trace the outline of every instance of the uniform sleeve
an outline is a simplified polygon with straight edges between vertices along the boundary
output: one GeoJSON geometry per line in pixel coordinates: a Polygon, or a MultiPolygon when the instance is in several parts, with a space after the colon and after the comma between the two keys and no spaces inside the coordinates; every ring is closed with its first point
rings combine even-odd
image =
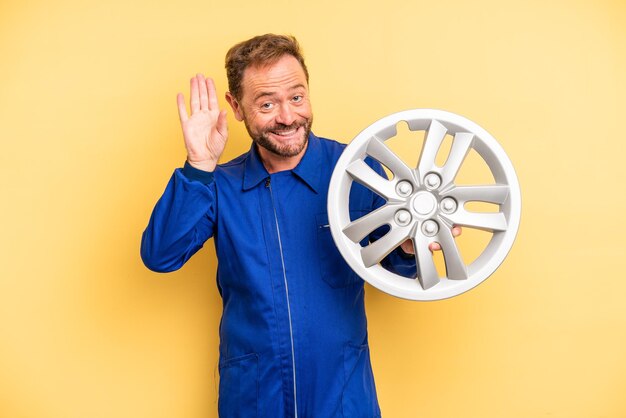
{"type": "MultiPolygon", "coordinates": [[[[417,278],[417,267],[415,255],[405,253],[400,247],[398,247],[381,261],[381,265],[386,269],[396,274],[410,278],[417,278]]],[[[388,177],[381,164],[374,160],[367,157],[366,161],[378,174],[387,179],[388,177]]],[[[373,205],[372,210],[377,209],[385,204],[387,201],[375,193],[373,193],[373,205]]],[[[375,241],[383,236],[385,232],[379,228],[370,235],[370,241],[375,241]]]]}
{"type": "Polygon", "coordinates": [[[175,170],[163,194],[154,208],[147,227],[143,233],[141,245],[141,256],[146,267],[157,272],[170,272],[181,268],[188,259],[200,249],[203,245],[214,233],[216,214],[216,187],[213,173],[195,169],[186,163],[184,168],[175,170]]]}

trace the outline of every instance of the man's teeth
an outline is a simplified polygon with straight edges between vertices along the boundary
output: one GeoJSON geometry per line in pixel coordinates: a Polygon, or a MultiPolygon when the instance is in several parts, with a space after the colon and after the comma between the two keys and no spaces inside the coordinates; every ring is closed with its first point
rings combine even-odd
{"type": "Polygon", "coordinates": [[[274,133],[277,135],[284,136],[288,136],[294,134],[296,131],[296,129],[292,129],[294,130],[286,131],[275,131],[274,133]]]}

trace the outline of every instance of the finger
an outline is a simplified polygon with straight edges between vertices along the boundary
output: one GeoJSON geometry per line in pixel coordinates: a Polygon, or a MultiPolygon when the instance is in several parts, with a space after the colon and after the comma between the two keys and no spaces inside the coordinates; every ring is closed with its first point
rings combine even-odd
{"type": "Polygon", "coordinates": [[[429,244],[429,250],[432,252],[441,250],[441,247],[439,243],[435,242],[429,244]]]}
{"type": "Polygon", "coordinates": [[[211,110],[215,110],[219,109],[215,85],[214,82],[212,78],[207,78],[206,80],[206,84],[208,91],[208,109],[211,110]]]}
{"type": "Polygon", "coordinates": [[[225,138],[227,138],[228,133],[227,124],[227,120],[226,116],[227,114],[226,110],[222,110],[219,115],[216,127],[217,131],[225,138]]]}
{"type": "Polygon", "coordinates": [[[455,238],[456,237],[462,234],[462,228],[458,226],[454,226],[452,229],[452,234],[455,238]]]}
{"type": "Polygon", "coordinates": [[[178,92],[177,97],[177,104],[178,108],[179,116],[181,123],[186,122],[188,118],[188,115],[185,103],[183,94],[178,92]]]}
{"type": "Polygon", "coordinates": [[[196,77],[193,77],[190,81],[190,97],[191,113],[192,115],[200,110],[200,104],[198,86],[198,82],[196,77]]]}
{"type": "Polygon", "coordinates": [[[410,239],[409,239],[404,242],[401,245],[402,250],[407,254],[415,254],[415,251],[413,241],[410,239]]]}
{"type": "Polygon", "coordinates": [[[207,88],[204,76],[201,73],[197,74],[198,85],[200,100],[200,108],[201,110],[205,110],[209,108],[207,92],[207,88]]]}

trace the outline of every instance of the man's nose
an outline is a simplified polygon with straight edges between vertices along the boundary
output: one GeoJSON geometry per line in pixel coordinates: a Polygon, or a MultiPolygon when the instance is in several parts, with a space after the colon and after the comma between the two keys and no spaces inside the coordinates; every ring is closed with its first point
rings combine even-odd
{"type": "Polygon", "coordinates": [[[284,104],[280,106],[278,114],[276,118],[276,122],[288,126],[295,122],[296,116],[293,110],[289,104],[284,104]]]}

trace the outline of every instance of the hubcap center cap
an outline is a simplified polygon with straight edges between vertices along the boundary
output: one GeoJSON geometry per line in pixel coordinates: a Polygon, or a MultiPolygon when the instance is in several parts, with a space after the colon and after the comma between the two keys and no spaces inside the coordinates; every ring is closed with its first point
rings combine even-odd
{"type": "Polygon", "coordinates": [[[427,215],[431,213],[435,208],[437,204],[436,198],[432,194],[428,192],[419,192],[415,197],[413,201],[413,207],[416,212],[420,215],[427,215]]]}

